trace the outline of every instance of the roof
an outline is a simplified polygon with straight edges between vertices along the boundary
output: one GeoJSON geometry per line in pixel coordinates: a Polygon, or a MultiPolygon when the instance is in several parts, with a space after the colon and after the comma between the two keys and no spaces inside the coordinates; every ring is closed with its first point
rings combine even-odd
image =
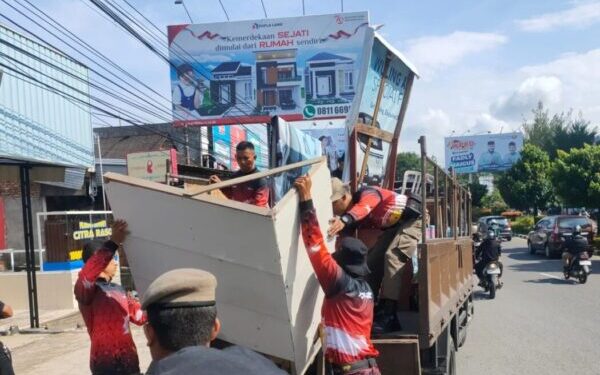
{"type": "MultiPolygon", "coordinates": [[[[126,159],[127,154],[138,152],[146,152],[170,149],[174,147],[178,150],[178,158],[181,162],[185,132],[184,128],[174,128],[171,123],[161,123],[159,124],[151,124],[136,126],[126,126],[100,127],[94,128],[94,133],[98,135],[100,139],[100,146],[102,153],[103,163],[106,164],[108,159],[126,159]]],[[[195,139],[200,139],[200,127],[196,128],[188,128],[188,136],[190,140],[195,139]]],[[[190,147],[190,156],[192,160],[199,158],[197,149],[190,147]]]]}
{"type": "Polygon", "coordinates": [[[249,66],[241,66],[238,71],[237,75],[251,75],[251,67],[249,66]]]}
{"type": "Polygon", "coordinates": [[[241,63],[239,62],[224,62],[220,64],[217,67],[212,70],[212,73],[236,73],[241,63]]]}
{"type": "Polygon", "coordinates": [[[337,60],[352,61],[350,58],[325,52],[322,52],[315,55],[306,61],[310,62],[317,61],[337,60]]]}
{"type": "Polygon", "coordinates": [[[86,170],[77,168],[65,168],[64,180],[60,182],[50,181],[36,181],[42,184],[63,188],[67,189],[78,190],[82,189],[84,182],[86,174],[86,170]]]}

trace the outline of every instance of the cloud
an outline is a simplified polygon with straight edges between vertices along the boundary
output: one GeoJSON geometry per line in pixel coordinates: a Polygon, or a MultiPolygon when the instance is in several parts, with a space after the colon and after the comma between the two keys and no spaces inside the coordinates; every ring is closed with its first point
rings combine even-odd
{"type": "Polygon", "coordinates": [[[561,80],[555,76],[535,76],[525,79],[515,91],[510,95],[501,97],[490,106],[491,113],[500,118],[510,120],[518,120],[533,109],[540,100],[547,106],[551,108],[561,102],[563,85],[561,80]]]}
{"type": "Polygon", "coordinates": [[[511,128],[510,124],[505,121],[499,119],[495,117],[489,113],[483,113],[479,114],[476,118],[473,126],[469,132],[473,134],[478,134],[488,132],[496,133],[501,131],[505,132],[511,128]]]}
{"type": "Polygon", "coordinates": [[[508,38],[500,34],[456,31],[450,34],[441,36],[430,36],[413,39],[408,41],[408,47],[406,54],[416,65],[420,70],[432,74],[436,71],[456,64],[463,60],[466,56],[484,51],[493,49],[507,42],[508,38]]]}
{"type": "Polygon", "coordinates": [[[583,28],[600,21],[600,2],[578,4],[571,8],[566,10],[544,14],[530,18],[516,21],[519,27],[522,31],[534,32],[542,32],[562,27],[583,28]]]}

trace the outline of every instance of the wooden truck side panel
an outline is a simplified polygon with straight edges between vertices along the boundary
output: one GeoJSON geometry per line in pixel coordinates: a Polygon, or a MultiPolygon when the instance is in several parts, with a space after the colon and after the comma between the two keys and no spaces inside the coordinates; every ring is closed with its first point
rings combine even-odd
{"type": "Polygon", "coordinates": [[[419,294],[419,336],[421,349],[431,347],[463,303],[470,297],[474,287],[472,251],[472,244],[470,238],[432,240],[420,245],[419,294]]]}

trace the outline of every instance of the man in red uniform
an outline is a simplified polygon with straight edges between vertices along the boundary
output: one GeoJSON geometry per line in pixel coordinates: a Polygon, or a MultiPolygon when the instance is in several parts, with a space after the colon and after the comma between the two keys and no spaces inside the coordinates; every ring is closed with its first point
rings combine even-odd
{"type": "Polygon", "coordinates": [[[318,280],[325,293],[325,297],[322,308],[322,325],[324,332],[324,352],[333,374],[356,375],[380,375],[375,359],[379,355],[370,340],[374,303],[373,294],[369,285],[364,278],[370,273],[366,261],[367,248],[362,242],[354,238],[348,237],[342,240],[340,250],[331,255],[326,246],[319,225],[311,197],[311,177],[305,176],[297,179],[295,183],[300,199],[302,235],[308,255],[318,280]]]}
{"type": "Polygon", "coordinates": [[[130,322],[139,325],[145,324],[146,316],[143,312],[138,301],[126,293],[121,286],[110,282],[116,272],[117,264],[114,259],[118,247],[125,239],[127,232],[127,225],[123,220],[118,220],[113,224],[111,239],[103,244],[97,242],[90,242],[84,247],[83,254],[84,266],[80,272],[74,288],[74,293],[91,339],[90,368],[93,375],[131,375],[140,373],[138,356],[129,327],[130,322]]]}
{"type": "MultiPolygon", "coordinates": [[[[250,204],[262,207],[269,207],[269,187],[266,178],[261,178],[247,182],[230,186],[221,190],[226,197],[233,200],[250,204]]],[[[259,172],[255,165],[256,157],[254,145],[251,142],[243,141],[236,146],[236,160],[240,169],[233,174],[232,178],[237,178],[259,172]]],[[[210,182],[215,184],[222,181],[215,175],[210,177],[210,182]]]]}
{"type": "Polygon", "coordinates": [[[332,219],[328,235],[333,236],[341,232],[359,228],[377,229],[383,231],[376,243],[369,251],[368,260],[368,266],[373,271],[369,278],[369,283],[376,296],[379,296],[378,306],[382,307],[376,317],[373,326],[373,333],[379,334],[401,330],[397,317],[397,302],[400,295],[403,266],[413,258],[416,254],[418,242],[421,236],[421,206],[420,201],[417,197],[400,194],[382,188],[369,186],[361,189],[352,196],[348,186],[343,184],[341,180],[333,177],[331,201],[336,218],[332,219]]]}

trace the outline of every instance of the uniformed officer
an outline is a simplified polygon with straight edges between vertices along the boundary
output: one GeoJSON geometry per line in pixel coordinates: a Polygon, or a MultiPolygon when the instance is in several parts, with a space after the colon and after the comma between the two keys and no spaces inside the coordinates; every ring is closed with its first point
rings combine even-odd
{"type": "Polygon", "coordinates": [[[215,294],[217,279],[209,272],[197,269],[176,269],[159,276],[148,288],[143,297],[142,306],[147,312],[149,323],[143,327],[153,360],[146,375],[192,374],[201,373],[207,375],[225,374],[232,375],[281,375],[286,374],[266,358],[248,349],[238,346],[232,346],[222,350],[210,348],[210,342],[216,338],[222,325],[217,317],[215,294]]]}
{"type": "Polygon", "coordinates": [[[368,266],[371,271],[369,282],[374,293],[379,296],[379,312],[376,316],[373,326],[373,333],[378,334],[401,330],[396,314],[398,297],[400,296],[403,267],[416,255],[417,245],[421,235],[421,203],[417,196],[398,194],[393,191],[371,186],[362,188],[352,195],[347,185],[337,178],[332,178],[332,194],[331,198],[334,214],[337,215],[331,222],[328,235],[333,236],[341,232],[359,228],[378,229],[383,231],[376,243],[369,251],[368,260],[368,266]]]}

